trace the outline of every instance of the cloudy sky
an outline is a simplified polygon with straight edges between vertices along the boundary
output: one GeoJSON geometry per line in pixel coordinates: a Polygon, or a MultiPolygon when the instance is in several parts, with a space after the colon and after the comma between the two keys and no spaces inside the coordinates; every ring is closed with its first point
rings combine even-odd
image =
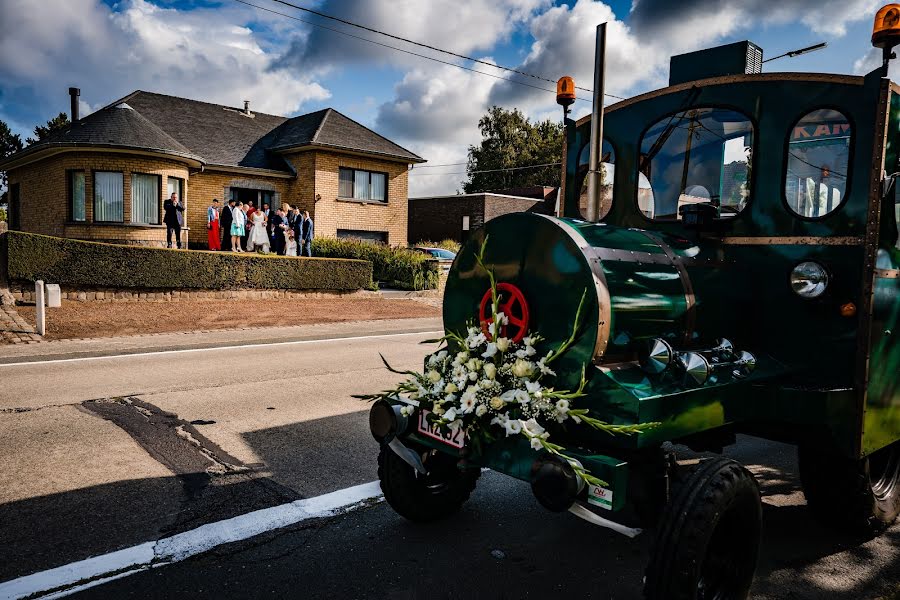
{"type": "MultiPolygon", "coordinates": [[[[434,166],[413,169],[410,181],[411,195],[456,192],[460,187],[467,146],[480,140],[476,122],[489,106],[517,107],[533,118],[562,117],[550,83],[514,76],[522,85],[499,79],[508,73],[330,21],[269,0],[246,0],[295,19],[228,0],[0,0],[0,118],[24,138],[36,124],[68,108],[68,86],[81,87],[82,115],[138,89],[237,106],[248,98],[254,110],[290,116],[331,106],[423,156],[434,166]],[[488,73],[476,73],[397,51],[371,41],[409,50],[488,73]]],[[[547,0],[291,0],[296,4],[424,43],[552,79],[568,73],[583,87],[591,87],[594,29],[599,22],[609,21],[607,91],[623,97],[660,87],[668,80],[668,56],[712,45],[748,39],[762,46],[767,57],[825,40],[830,44],[826,50],[766,64],[766,71],[781,70],[862,73],[878,62],[869,45],[872,18],[881,1],[867,0],[627,0],[551,2],[547,0]]],[[[574,105],[577,116],[589,112],[590,103],[582,100],[574,105]]]]}

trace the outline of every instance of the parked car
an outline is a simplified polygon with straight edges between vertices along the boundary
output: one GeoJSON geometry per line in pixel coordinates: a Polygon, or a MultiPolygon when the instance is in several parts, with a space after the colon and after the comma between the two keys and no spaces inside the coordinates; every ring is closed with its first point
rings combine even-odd
{"type": "Polygon", "coordinates": [[[427,254],[438,261],[444,271],[449,271],[450,268],[453,262],[456,257],[456,253],[442,248],[430,247],[415,247],[414,250],[427,254]]]}

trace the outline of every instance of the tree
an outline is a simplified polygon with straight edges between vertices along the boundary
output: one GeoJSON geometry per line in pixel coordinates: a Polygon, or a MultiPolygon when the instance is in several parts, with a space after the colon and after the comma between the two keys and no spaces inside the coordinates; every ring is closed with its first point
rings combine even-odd
{"type": "Polygon", "coordinates": [[[69,119],[66,113],[60,112],[57,116],[51,119],[44,125],[37,125],[34,129],[35,138],[28,138],[25,144],[30,145],[42,140],[57,132],[65,129],[70,123],[69,119]]]}
{"type": "MultiPolygon", "coordinates": [[[[22,150],[23,146],[21,136],[17,134],[13,134],[6,122],[0,121],[0,161],[14,153],[22,150]]],[[[2,196],[0,196],[0,204],[6,204],[7,175],[5,171],[0,171],[0,190],[2,190],[2,196]]]]}
{"type": "Polygon", "coordinates": [[[545,186],[560,186],[560,165],[564,135],[563,124],[547,120],[533,123],[517,109],[509,111],[494,105],[478,122],[483,138],[479,146],[469,146],[467,167],[468,179],[463,186],[465,193],[471,193],[515,187],[538,185],[545,186]],[[550,164],[544,167],[519,168],[550,164]]]}

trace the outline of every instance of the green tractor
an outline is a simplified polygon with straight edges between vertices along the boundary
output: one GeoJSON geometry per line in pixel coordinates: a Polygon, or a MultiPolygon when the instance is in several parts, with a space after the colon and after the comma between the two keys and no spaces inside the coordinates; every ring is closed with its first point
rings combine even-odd
{"type": "MultiPolygon", "coordinates": [[[[560,427],[549,436],[565,446],[564,454],[538,435],[485,437],[477,444],[398,395],[380,397],[369,414],[372,432],[382,445],[378,469],[387,503],[414,522],[448,516],[468,498],[483,467],[529,482],[539,503],[553,511],[570,511],[593,523],[633,536],[643,531],[654,537],[644,588],[649,599],[742,598],[748,594],[756,564],[762,524],[761,496],[753,475],[737,462],[718,456],[687,466],[675,461],[672,444],[718,453],[741,433],[797,445],[802,488],[810,510],[826,524],[870,536],[890,527],[900,512],[900,201],[895,180],[900,172],[900,88],[887,78],[887,66],[900,39],[900,5],[888,5],[877,13],[872,44],[884,49],[884,65],[864,77],[805,73],[761,73],[762,51],[748,41],[672,58],[670,86],[602,107],[603,41],[598,34],[594,113],[576,122],[567,117],[563,184],[556,216],[519,213],[496,218],[474,233],[455,258],[445,289],[443,315],[451,357],[475,322],[488,323],[483,341],[537,331],[537,350],[565,348],[554,355],[555,388],[578,393],[544,392],[583,408],[582,417],[631,435],[617,435],[590,427],[560,427]],[[503,308],[503,323],[490,314],[490,306],[503,308]]],[[[565,77],[558,87],[561,105],[571,100],[572,81],[565,77]]]]}

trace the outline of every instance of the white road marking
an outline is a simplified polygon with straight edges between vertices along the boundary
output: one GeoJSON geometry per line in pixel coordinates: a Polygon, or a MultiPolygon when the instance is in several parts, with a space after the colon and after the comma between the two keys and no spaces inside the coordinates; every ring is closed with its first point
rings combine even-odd
{"type": "Polygon", "coordinates": [[[204,348],[197,348],[130,353],[85,357],[29,361],[23,362],[0,363],[0,368],[8,367],[42,365],[47,364],[111,359],[152,356],[170,354],[191,353],[224,350],[295,345],[302,345],[329,342],[349,341],[432,334],[441,334],[445,333],[439,330],[429,331],[397,333],[341,337],[251,344],[237,344],[225,346],[219,346],[204,348]]]}
{"type": "Polygon", "coordinates": [[[195,529],[153,542],[146,543],[0,583],[0,600],[15,600],[32,596],[46,600],[66,596],[81,590],[152,568],[180,561],[223,544],[245,540],[260,534],[311,519],[331,516],[348,512],[364,506],[367,501],[380,500],[382,496],[379,482],[375,481],[311,498],[303,499],[201,526],[195,529]]]}

